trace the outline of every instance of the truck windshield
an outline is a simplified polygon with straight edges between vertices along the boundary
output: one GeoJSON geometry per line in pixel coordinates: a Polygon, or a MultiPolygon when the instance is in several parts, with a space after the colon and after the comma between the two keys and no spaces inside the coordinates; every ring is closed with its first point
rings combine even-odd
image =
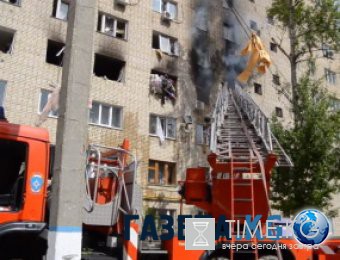
{"type": "Polygon", "coordinates": [[[22,205],[23,200],[24,186],[24,182],[26,169],[27,147],[26,143],[10,140],[0,139],[0,206],[0,211],[16,211],[20,209],[22,205]]]}

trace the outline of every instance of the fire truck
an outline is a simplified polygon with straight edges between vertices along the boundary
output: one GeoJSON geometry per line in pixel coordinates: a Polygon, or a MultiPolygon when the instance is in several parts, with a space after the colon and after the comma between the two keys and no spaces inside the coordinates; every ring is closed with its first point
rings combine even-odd
{"type": "MultiPolygon", "coordinates": [[[[123,240],[123,215],[132,214],[142,215],[142,193],[136,182],[136,172],[137,162],[135,156],[129,151],[130,145],[128,139],[119,147],[107,147],[92,145],[87,148],[83,211],[83,259],[193,259],[320,259],[340,259],[340,240],[330,238],[317,249],[303,249],[296,247],[297,241],[291,238],[274,241],[270,240],[245,239],[237,240],[233,226],[231,239],[221,238],[217,240],[215,250],[185,250],[185,243],[176,237],[166,241],[162,241],[160,250],[143,250],[139,238],[140,222],[130,222],[130,240],[123,240]],[[236,250],[231,246],[223,249],[223,245],[248,244],[257,245],[247,250],[236,250]],[[276,244],[276,250],[261,249],[260,244],[276,244]]],[[[271,214],[269,190],[272,170],[276,166],[284,175],[284,170],[293,166],[289,157],[284,151],[270,129],[269,121],[255,103],[237,84],[233,89],[222,87],[212,117],[210,148],[212,152],[208,157],[211,170],[207,173],[205,168],[187,168],[186,179],[179,182],[181,202],[198,207],[216,220],[221,216],[244,223],[246,215],[262,215],[264,220],[271,214]]],[[[49,185],[53,167],[51,147],[48,130],[0,121],[0,158],[1,162],[0,203],[0,259],[43,259],[47,249],[47,235],[49,228],[49,185]]]]}

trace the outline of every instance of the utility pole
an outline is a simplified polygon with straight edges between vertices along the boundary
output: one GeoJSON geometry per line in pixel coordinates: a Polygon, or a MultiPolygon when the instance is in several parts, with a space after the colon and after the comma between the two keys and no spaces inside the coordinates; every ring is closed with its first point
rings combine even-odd
{"type": "Polygon", "coordinates": [[[54,174],[52,184],[52,198],[50,216],[50,228],[48,236],[48,250],[47,259],[51,260],[74,259],[81,259],[82,221],[82,212],[84,192],[85,157],[87,145],[88,125],[88,102],[91,83],[93,56],[93,40],[95,27],[96,7],[96,0],[70,0],[67,35],[62,75],[62,84],[60,96],[60,105],[57,132],[54,174]]]}

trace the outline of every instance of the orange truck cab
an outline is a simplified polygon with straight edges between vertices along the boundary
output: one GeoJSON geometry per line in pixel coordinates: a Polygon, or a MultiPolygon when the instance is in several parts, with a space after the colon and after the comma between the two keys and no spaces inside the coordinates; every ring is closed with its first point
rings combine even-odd
{"type": "Polygon", "coordinates": [[[41,237],[46,227],[45,215],[49,169],[49,156],[50,150],[49,135],[47,130],[20,125],[12,124],[2,120],[0,123],[0,222],[0,259],[6,255],[5,251],[16,252],[22,254],[30,255],[39,254],[39,250],[45,250],[37,240],[45,240],[41,237]],[[14,245],[16,250],[11,249],[14,245]],[[36,248],[38,244],[41,248],[36,248]]]}

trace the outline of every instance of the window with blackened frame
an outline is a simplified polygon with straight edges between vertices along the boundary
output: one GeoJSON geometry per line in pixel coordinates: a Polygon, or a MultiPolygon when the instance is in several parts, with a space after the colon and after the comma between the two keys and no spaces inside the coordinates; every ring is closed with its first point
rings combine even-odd
{"type": "Polygon", "coordinates": [[[102,77],[106,79],[114,81],[122,82],[124,81],[125,65],[125,61],[123,61],[107,56],[96,53],[95,56],[94,69],[93,67],[94,73],[97,77],[102,77]]]}
{"type": "Polygon", "coordinates": [[[89,122],[93,124],[110,127],[115,128],[122,128],[122,108],[120,107],[104,104],[97,102],[93,102],[89,114],[89,122]]]}
{"type": "Polygon", "coordinates": [[[66,1],[60,0],[54,0],[53,9],[53,16],[58,19],[62,20],[66,20],[68,19],[69,5],[66,1]]]}
{"type": "MultiPolygon", "coordinates": [[[[46,105],[50,97],[51,97],[52,91],[44,89],[41,89],[40,95],[39,106],[39,113],[42,113],[44,108],[46,105]]],[[[51,117],[58,117],[59,115],[58,111],[51,110],[48,116],[51,117]]]]}
{"type": "Polygon", "coordinates": [[[116,38],[123,39],[127,40],[127,30],[128,26],[127,22],[121,19],[116,18],[107,14],[101,13],[99,13],[98,20],[98,28],[97,26],[98,31],[105,34],[116,38]]]}
{"type": "Polygon", "coordinates": [[[166,138],[175,139],[176,137],[176,118],[158,116],[156,115],[150,115],[150,127],[149,131],[151,135],[157,135],[157,116],[160,120],[160,122],[163,134],[166,138]]]}
{"type": "Polygon", "coordinates": [[[170,19],[177,19],[178,13],[178,8],[177,3],[176,3],[172,1],[160,0],[153,0],[152,5],[152,7],[153,11],[160,12],[160,13],[167,12],[170,14],[170,19]]]}
{"type": "Polygon", "coordinates": [[[6,88],[7,82],[5,81],[0,80],[0,106],[4,106],[5,95],[6,93],[6,88]]]}
{"type": "Polygon", "coordinates": [[[154,160],[149,160],[148,175],[148,182],[149,184],[158,185],[176,185],[176,164],[171,162],[158,161],[154,160]]]}
{"type": "Polygon", "coordinates": [[[65,48],[65,44],[63,43],[57,42],[52,40],[48,40],[47,47],[46,58],[46,62],[57,66],[62,66],[64,53],[65,48]]]}
{"type": "Polygon", "coordinates": [[[159,34],[161,33],[154,32],[153,35],[152,44],[152,48],[161,50],[162,52],[168,54],[168,55],[179,56],[179,44],[177,39],[165,35],[159,34]]]}

